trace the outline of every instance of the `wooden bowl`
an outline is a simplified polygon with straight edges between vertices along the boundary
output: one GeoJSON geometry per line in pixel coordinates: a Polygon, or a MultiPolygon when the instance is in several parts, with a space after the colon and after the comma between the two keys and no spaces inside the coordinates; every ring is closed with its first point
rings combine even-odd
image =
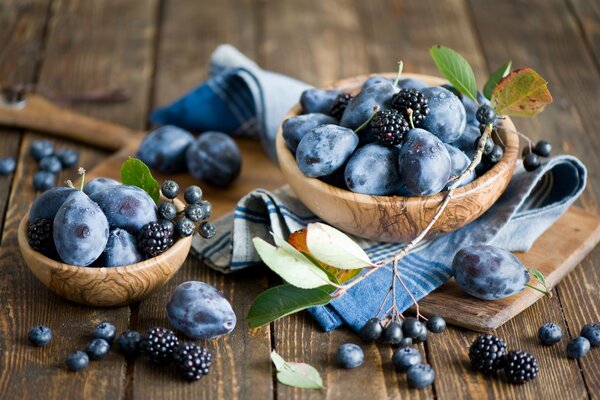
{"type": "Polygon", "coordinates": [[[161,287],[173,277],[183,264],[190,250],[192,242],[192,236],[177,240],[167,251],[158,256],[139,263],[120,267],[82,267],[65,264],[47,257],[32,249],[28,243],[27,236],[29,213],[22,218],[18,233],[18,243],[25,262],[36,277],[45,285],[57,294],[72,301],[85,305],[96,306],[121,306],[137,302],[148,296],[155,290],[161,287]]]}
{"type": "MultiPolygon", "coordinates": [[[[281,170],[288,183],[305,206],[327,223],[345,232],[373,240],[388,242],[408,242],[418,235],[429,222],[445,196],[444,192],[429,196],[404,197],[400,196],[375,196],[356,193],[327,184],[318,179],[307,177],[298,168],[294,156],[285,143],[280,125],[276,139],[276,149],[281,170]]],[[[486,173],[471,183],[456,190],[446,209],[430,232],[429,236],[453,231],[473,221],[491,207],[507,187],[515,168],[519,149],[519,142],[514,125],[510,119],[506,117],[498,127],[498,131],[504,145],[504,158],[486,173]]],[[[369,76],[365,75],[340,81],[330,87],[356,94],[369,76]]],[[[410,77],[422,80],[432,85],[440,85],[448,82],[440,78],[416,74],[404,74],[403,78],[410,77]]],[[[284,119],[301,114],[303,108],[298,104],[288,112],[284,119]]],[[[376,74],[393,78],[396,74],[376,74]]]]}

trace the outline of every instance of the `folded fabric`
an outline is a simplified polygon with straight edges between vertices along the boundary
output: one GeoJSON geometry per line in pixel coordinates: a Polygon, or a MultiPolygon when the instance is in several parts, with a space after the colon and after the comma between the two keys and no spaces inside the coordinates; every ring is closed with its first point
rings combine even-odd
{"type": "Polygon", "coordinates": [[[151,122],[160,125],[175,125],[187,130],[203,132],[213,130],[227,133],[236,136],[247,136],[260,138],[263,147],[271,159],[276,162],[275,141],[277,130],[284,116],[299,99],[302,92],[311,86],[292,78],[262,69],[232,46],[224,44],[218,47],[211,56],[209,79],[193,90],[171,104],[153,111],[150,118],[151,122]]]}
{"type": "MultiPolygon", "coordinates": [[[[415,297],[419,300],[440,286],[451,277],[451,262],[456,252],[463,247],[477,243],[488,243],[514,251],[526,251],[540,235],[558,219],[578,197],[585,188],[587,172],[585,167],[577,158],[565,155],[549,159],[535,172],[526,172],[520,162],[511,181],[503,195],[484,215],[468,225],[452,233],[424,242],[402,260],[399,266],[401,275],[415,297]]],[[[257,189],[242,198],[233,212],[216,221],[218,234],[211,242],[195,238],[193,242],[193,252],[209,266],[224,273],[230,273],[247,267],[261,265],[260,259],[252,244],[252,238],[257,236],[269,240],[271,231],[285,238],[292,232],[318,220],[295,196],[289,187],[285,186],[273,192],[257,189]]],[[[315,307],[309,310],[326,332],[346,324],[357,332],[369,318],[376,314],[389,286],[391,273],[389,265],[372,275],[326,306],[315,307]]],[[[395,254],[402,248],[402,244],[381,243],[355,238],[375,263],[381,261],[395,254]]],[[[397,291],[398,303],[403,310],[411,306],[412,301],[405,291],[397,291]]]]}

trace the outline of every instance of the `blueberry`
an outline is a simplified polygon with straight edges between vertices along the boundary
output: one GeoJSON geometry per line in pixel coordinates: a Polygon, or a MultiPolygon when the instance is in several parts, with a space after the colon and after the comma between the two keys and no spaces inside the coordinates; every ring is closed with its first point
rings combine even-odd
{"type": "Polygon", "coordinates": [[[316,114],[312,114],[298,115],[285,120],[282,125],[282,135],[289,149],[293,152],[295,152],[302,138],[310,131],[319,126],[329,124],[336,124],[337,120],[329,115],[321,114],[316,114]]]}
{"type": "Polygon", "coordinates": [[[546,323],[540,327],[538,331],[538,337],[541,343],[545,345],[552,345],[559,342],[561,339],[563,334],[561,328],[557,324],[553,323],[546,323]]]}
{"type": "Polygon", "coordinates": [[[320,113],[324,114],[328,113],[332,103],[341,92],[338,90],[325,90],[312,88],[304,91],[300,97],[300,103],[305,114],[316,113],[320,113]]]}
{"type": "Polygon", "coordinates": [[[539,156],[544,157],[549,157],[551,153],[552,149],[552,148],[551,144],[547,141],[543,140],[541,140],[537,142],[533,148],[533,152],[539,156]]]}
{"type": "Polygon", "coordinates": [[[59,209],[53,222],[53,236],[57,251],[62,261],[68,264],[80,266],[87,266],[96,260],[102,253],[107,243],[109,232],[109,227],[107,219],[98,205],[80,191],[75,191],[59,209]]]}
{"type": "Polygon", "coordinates": [[[66,364],[67,368],[71,371],[78,371],[84,369],[88,366],[89,362],[89,357],[85,352],[81,351],[77,351],[69,354],[66,359],[66,364]]]}
{"type": "Polygon", "coordinates": [[[69,168],[74,166],[78,163],[79,159],[79,153],[72,149],[61,149],[57,151],[56,155],[59,159],[63,168],[69,168]]]}
{"type": "Polygon", "coordinates": [[[361,329],[359,334],[361,339],[365,342],[368,343],[378,340],[381,336],[383,331],[379,318],[372,318],[366,322],[361,329]]]}
{"type": "Polygon", "coordinates": [[[590,349],[590,341],[584,337],[580,336],[568,342],[566,350],[567,357],[573,359],[577,359],[586,356],[590,349]]]}
{"type": "Polygon", "coordinates": [[[79,191],[77,189],[65,187],[55,187],[39,195],[34,201],[30,209],[29,216],[29,221],[30,223],[40,219],[46,219],[50,221],[53,221],[59,209],[72,194],[79,191]]]}
{"type": "Polygon", "coordinates": [[[42,158],[39,162],[39,166],[40,170],[50,172],[54,174],[59,174],[62,169],[62,164],[57,156],[52,155],[42,158]]]}
{"type": "Polygon", "coordinates": [[[48,326],[40,325],[33,328],[29,331],[28,338],[29,342],[35,346],[45,346],[51,341],[52,337],[52,333],[48,326]]]}
{"type": "Polygon", "coordinates": [[[358,193],[373,195],[390,195],[396,193],[400,184],[401,185],[398,167],[398,160],[399,152],[397,147],[390,147],[372,143],[360,148],[354,152],[346,165],[344,174],[345,182],[349,190],[358,193]]]}
{"type": "Polygon", "coordinates": [[[187,206],[185,210],[186,217],[193,222],[197,222],[208,219],[211,215],[211,211],[212,205],[207,201],[202,201],[198,204],[192,204],[187,206]]]}
{"type": "Polygon", "coordinates": [[[192,235],[195,229],[195,226],[193,222],[187,218],[184,217],[179,219],[176,223],[176,230],[177,234],[181,237],[188,237],[192,235]]]}
{"type": "Polygon", "coordinates": [[[114,186],[120,186],[121,183],[113,179],[109,178],[105,178],[101,177],[102,178],[96,178],[86,183],[82,191],[89,196],[97,192],[99,192],[114,186]]]}
{"type": "Polygon", "coordinates": [[[357,147],[359,140],[357,135],[350,129],[335,125],[324,125],[314,129],[303,137],[296,151],[296,158],[299,169],[307,176],[312,177],[319,177],[330,175],[344,164],[357,147]]]}
{"type": "Polygon", "coordinates": [[[502,147],[498,145],[494,145],[492,150],[488,156],[488,159],[491,164],[495,164],[497,163],[503,158],[504,154],[502,147]]]}
{"type": "Polygon", "coordinates": [[[216,228],[213,223],[207,222],[205,222],[201,224],[199,228],[199,232],[200,236],[206,239],[210,239],[214,237],[216,233],[216,228]]]}
{"type": "Polygon", "coordinates": [[[162,185],[162,186],[161,190],[163,195],[168,199],[173,199],[177,197],[180,189],[178,183],[172,180],[165,180],[162,185]]]}
{"type": "Polygon", "coordinates": [[[219,187],[226,187],[232,184],[235,179],[240,175],[242,162],[240,150],[234,140],[226,134],[219,132],[206,132],[201,135],[188,149],[186,153],[186,160],[189,173],[197,179],[219,187]]]}
{"type": "Polygon", "coordinates": [[[420,353],[417,348],[411,347],[404,347],[396,350],[393,355],[392,359],[392,363],[396,371],[405,372],[413,366],[421,364],[422,358],[420,353]]]}
{"type": "MultiPolygon", "coordinates": [[[[450,177],[457,177],[461,175],[468,167],[470,165],[471,161],[467,155],[457,148],[448,144],[444,144],[447,150],[451,160],[451,170],[450,177]]],[[[470,176],[466,177],[462,182],[460,186],[463,186],[475,180],[476,176],[474,171],[470,176]]],[[[448,182],[452,183],[453,181],[448,182]]]]}
{"type": "Polygon", "coordinates": [[[440,316],[432,316],[427,322],[426,326],[429,331],[433,333],[439,333],[443,332],[446,328],[446,321],[440,316]]]}
{"type": "Polygon", "coordinates": [[[236,316],[230,304],[217,289],[203,282],[195,281],[189,281],[181,284],[173,291],[166,308],[169,321],[173,327],[193,339],[211,339],[228,334],[236,327],[236,316]]]}
{"type": "Polygon", "coordinates": [[[470,295],[483,300],[494,300],[508,297],[523,290],[529,279],[529,273],[520,261],[511,253],[507,250],[489,245],[478,244],[466,247],[457,252],[453,259],[452,266],[455,279],[458,285],[470,295]]]}
{"type": "Polygon", "coordinates": [[[51,188],[55,185],[56,181],[56,175],[50,172],[46,171],[37,171],[33,176],[33,184],[34,188],[38,191],[43,191],[47,190],[51,188]]]}
{"type": "Polygon", "coordinates": [[[539,158],[536,154],[532,153],[530,153],[525,156],[523,160],[523,165],[526,171],[533,171],[540,167],[541,164],[539,158]]]}
{"type": "Polygon", "coordinates": [[[442,141],[446,143],[450,143],[456,141],[462,134],[466,126],[466,119],[465,108],[459,99],[449,91],[441,87],[422,88],[422,92],[427,99],[430,111],[427,117],[423,122],[421,127],[436,136],[442,141]]]}
{"type": "Polygon", "coordinates": [[[398,88],[403,89],[414,89],[421,90],[430,87],[430,85],[420,80],[412,78],[407,78],[399,80],[398,84],[398,88]]]}
{"type": "Polygon", "coordinates": [[[2,157],[4,158],[0,158],[0,175],[8,175],[14,172],[16,165],[15,159],[12,157],[2,157]]]}
{"type": "Polygon", "coordinates": [[[407,378],[409,386],[415,388],[422,388],[426,387],[430,385],[434,382],[435,378],[435,373],[429,364],[421,364],[410,367],[407,372],[407,378]]]}
{"type": "Polygon", "coordinates": [[[391,104],[391,98],[395,91],[392,82],[388,81],[374,84],[364,89],[355,97],[351,101],[346,108],[340,122],[340,126],[352,129],[357,128],[370,118],[373,113],[374,106],[378,106],[382,110],[390,108],[391,104]]]}
{"type": "Polygon", "coordinates": [[[185,157],[187,149],[194,143],[195,139],[189,132],[174,126],[168,125],[159,128],[149,133],[143,140],[137,153],[137,157],[152,169],[159,172],[166,173],[170,173],[184,171],[186,167],[185,157]]]}
{"type": "Polygon", "coordinates": [[[592,323],[590,324],[586,324],[582,329],[580,335],[586,338],[590,342],[591,346],[600,346],[600,324],[592,323]]]}
{"type": "Polygon", "coordinates": [[[393,321],[388,324],[383,330],[380,340],[382,343],[396,345],[402,341],[403,337],[403,331],[401,323],[393,321]]]}
{"type": "Polygon", "coordinates": [[[176,208],[174,204],[169,202],[161,202],[158,207],[158,216],[163,219],[169,220],[173,220],[176,216],[177,212],[176,208]]]}
{"type": "Polygon", "coordinates": [[[35,159],[39,161],[45,157],[52,155],[54,152],[54,144],[47,140],[38,140],[31,143],[29,150],[30,155],[35,159]]]}
{"type": "Polygon", "coordinates": [[[435,136],[426,130],[416,128],[410,130],[406,135],[399,153],[399,164],[400,176],[402,181],[413,195],[423,196],[430,195],[440,192],[446,185],[450,177],[452,165],[449,153],[443,143],[435,136]]]}
{"type": "Polygon", "coordinates": [[[201,188],[195,185],[193,185],[186,188],[184,194],[184,200],[185,200],[187,204],[197,204],[202,200],[202,196],[203,194],[201,188]]]}
{"type": "Polygon", "coordinates": [[[494,124],[496,119],[496,112],[490,105],[484,104],[477,109],[476,114],[476,118],[479,123],[485,125],[494,124]]]}
{"type": "Polygon", "coordinates": [[[101,257],[101,265],[107,267],[117,267],[135,264],[144,260],[144,258],[138,250],[135,237],[125,230],[117,228],[110,232],[106,246],[101,257]]]}
{"type": "Polygon", "coordinates": [[[119,351],[125,356],[125,358],[131,359],[136,358],[140,351],[140,343],[142,339],[142,335],[135,331],[125,331],[118,337],[117,342],[119,351]]]}
{"type": "Polygon", "coordinates": [[[91,360],[100,360],[106,358],[110,350],[110,345],[106,340],[99,338],[94,338],[86,346],[85,350],[91,360]]]}
{"type": "Polygon", "coordinates": [[[116,334],[116,329],[115,325],[109,322],[105,321],[96,325],[96,326],[92,333],[92,337],[106,340],[108,343],[112,343],[115,338],[116,334]]]}
{"type": "Polygon", "coordinates": [[[123,185],[111,186],[101,191],[91,194],[90,198],[97,203],[105,215],[110,225],[111,229],[118,228],[124,229],[136,236],[141,227],[158,219],[156,206],[153,199],[143,190],[135,186],[123,185]]]}
{"type": "Polygon", "coordinates": [[[345,343],[338,347],[336,354],[336,359],[338,363],[342,368],[349,369],[355,368],[360,366],[364,361],[364,355],[363,351],[360,346],[352,343],[345,343]]]}
{"type": "Polygon", "coordinates": [[[413,339],[413,340],[419,337],[422,333],[425,327],[422,322],[415,318],[411,317],[405,320],[402,327],[403,333],[405,337],[409,337],[413,339]]]}
{"type": "MultiPolygon", "coordinates": [[[[480,123],[477,120],[476,115],[479,105],[475,102],[469,97],[460,95],[459,97],[465,109],[467,121],[468,124],[476,124],[480,123]]],[[[478,91],[477,94],[477,102],[482,105],[490,105],[490,101],[484,96],[482,92],[478,91]]]]}

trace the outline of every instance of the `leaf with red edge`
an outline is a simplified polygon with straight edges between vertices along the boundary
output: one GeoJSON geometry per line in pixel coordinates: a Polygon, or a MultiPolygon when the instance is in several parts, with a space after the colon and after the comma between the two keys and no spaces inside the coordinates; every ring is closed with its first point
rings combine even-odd
{"type": "Polygon", "coordinates": [[[533,116],[543,111],[546,106],[552,102],[552,96],[547,87],[547,82],[536,72],[530,68],[524,68],[512,72],[498,83],[495,87],[492,93],[492,104],[497,114],[501,115],[518,116],[533,116]]]}

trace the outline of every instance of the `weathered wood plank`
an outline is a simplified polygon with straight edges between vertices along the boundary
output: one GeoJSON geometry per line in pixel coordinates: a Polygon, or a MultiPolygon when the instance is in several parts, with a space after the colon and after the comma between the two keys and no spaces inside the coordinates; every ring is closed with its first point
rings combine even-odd
{"type": "Polygon", "coordinates": [[[597,1],[575,0],[567,0],[574,12],[577,21],[581,29],[582,41],[586,43],[594,58],[597,66],[600,67],[600,5],[597,1]]]}
{"type": "MultiPolygon", "coordinates": [[[[128,308],[110,309],[93,309],[68,302],[51,293],[28,270],[19,254],[16,232],[18,224],[35,196],[30,180],[37,167],[28,155],[28,145],[41,136],[27,133],[21,145],[19,166],[14,178],[0,253],[1,302],[4,308],[1,317],[3,361],[7,367],[2,369],[0,388],[4,398],[35,398],[41,393],[50,398],[120,398],[123,391],[125,363],[120,355],[113,353],[104,362],[93,362],[86,371],[78,374],[68,373],[64,367],[64,358],[68,352],[83,348],[95,323],[109,319],[121,330],[127,329],[129,316],[128,308]],[[47,348],[35,349],[26,344],[26,333],[34,324],[47,323],[54,331],[54,340],[47,348]]],[[[155,7],[148,3],[136,3],[125,6],[119,1],[77,2],[57,1],[53,5],[45,52],[46,57],[41,69],[39,87],[56,92],[77,93],[109,83],[135,82],[137,78],[143,84],[129,87],[134,90],[131,102],[114,107],[94,106],[76,107],[81,111],[115,120],[139,128],[144,126],[148,88],[143,72],[151,63],[152,36],[155,7]]],[[[81,164],[89,169],[106,154],[70,142],[55,140],[58,145],[74,147],[81,151],[81,164]]],[[[59,181],[74,177],[73,169],[60,174],[59,181]]]]}
{"type": "MultiPolygon", "coordinates": [[[[165,313],[165,307],[169,297],[176,285],[188,280],[200,280],[217,287],[231,303],[238,319],[236,328],[232,334],[209,343],[197,341],[212,351],[213,363],[210,374],[197,383],[189,384],[182,380],[172,368],[162,368],[152,365],[145,360],[138,360],[135,365],[131,397],[138,399],[193,398],[198,399],[267,399],[273,397],[273,388],[269,357],[271,344],[269,328],[250,333],[245,317],[252,301],[259,293],[267,288],[266,274],[254,270],[228,277],[209,269],[190,256],[177,276],[168,284],[140,305],[137,320],[137,328],[142,332],[153,326],[169,326],[165,313]]],[[[209,55],[219,43],[231,43],[251,57],[256,57],[255,37],[257,25],[255,12],[252,2],[235,0],[200,2],[192,0],[177,0],[165,3],[163,13],[157,58],[155,88],[152,106],[165,104],[193,88],[206,78],[209,55]]],[[[233,209],[230,201],[225,208],[220,204],[214,204],[213,211],[215,218],[233,209]]],[[[229,199],[227,192],[218,191],[207,187],[209,199],[220,196],[229,199]]],[[[251,146],[261,159],[265,158],[257,146],[251,146]]],[[[185,178],[175,177],[183,186],[185,178]]],[[[246,147],[256,144],[242,143],[246,147]]]]}

